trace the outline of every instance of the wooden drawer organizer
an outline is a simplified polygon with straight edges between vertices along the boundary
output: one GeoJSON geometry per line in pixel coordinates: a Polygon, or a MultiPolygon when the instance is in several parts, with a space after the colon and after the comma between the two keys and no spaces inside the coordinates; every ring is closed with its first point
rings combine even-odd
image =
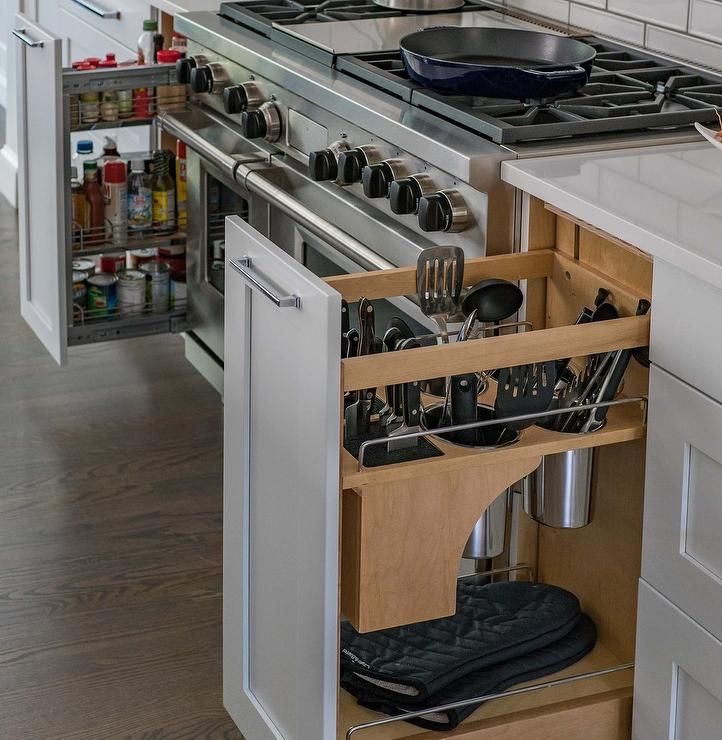
{"type": "MultiPolygon", "coordinates": [[[[643,408],[632,404],[610,408],[606,427],[592,434],[563,434],[535,426],[525,430],[517,444],[495,450],[479,450],[456,447],[435,436],[432,441],[443,453],[442,457],[371,468],[360,468],[358,460],[342,449],[343,515],[341,611],[359,631],[363,632],[451,615],[455,609],[456,578],[460,557],[473,524],[498,494],[539,466],[542,456],[575,448],[602,446],[639,439],[643,434],[643,408]]],[[[639,297],[604,275],[553,249],[527,253],[469,260],[464,270],[467,286],[489,276],[528,281],[531,291],[545,291],[548,328],[474,341],[342,360],[343,390],[385,386],[403,382],[646,345],[649,338],[649,317],[633,316],[639,297]],[[599,287],[611,288],[617,307],[628,316],[615,320],[579,326],[570,325],[583,305],[591,305],[599,287]]],[[[409,294],[415,291],[415,269],[401,269],[328,279],[349,303],[365,296],[371,300],[409,294]]]]}
{"type": "MultiPolygon", "coordinates": [[[[644,410],[636,404],[611,408],[605,428],[591,435],[562,435],[531,426],[516,445],[492,451],[466,450],[432,439],[445,455],[428,460],[359,470],[358,461],[342,449],[342,539],[341,612],[361,631],[452,614],[459,559],[470,529],[489,502],[539,463],[542,455],[579,447],[597,446],[593,488],[594,517],[588,526],[575,531],[541,527],[523,513],[514,525],[517,560],[532,564],[540,581],[564,587],[576,594],[598,628],[598,646],[580,662],[548,679],[579,675],[628,663],[634,659],[637,589],[640,568],[644,469],[644,410]]],[[[465,284],[490,276],[526,281],[525,317],[537,330],[524,334],[489,338],[464,344],[410,350],[399,356],[375,356],[342,361],[342,386],[347,390],[404,381],[647,344],[650,317],[633,318],[639,298],[651,298],[651,260],[627,245],[617,243],[532,199],[527,200],[530,252],[468,261],[465,272],[465,284]],[[599,286],[612,290],[611,298],[624,318],[595,326],[571,327],[582,305],[592,305],[599,286]]],[[[442,737],[469,740],[538,740],[562,737],[572,740],[628,740],[631,734],[632,672],[628,670],[487,702],[452,733],[432,732],[401,721],[367,727],[387,716],[359,707],[347,692],[339,690],[338,740],[347,740],[350,727],[353,740],[435,740],[442,737]]],[[[401,270],[328,279],[348,301],[414,293],[414,270],[401,270]]],[[[648,371],[632,360],[625,376],[623,397],[647,396],[648,371]]]]}

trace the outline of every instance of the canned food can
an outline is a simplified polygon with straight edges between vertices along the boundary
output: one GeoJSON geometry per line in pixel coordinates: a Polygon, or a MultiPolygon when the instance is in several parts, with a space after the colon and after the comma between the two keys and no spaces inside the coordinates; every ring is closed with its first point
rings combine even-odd
{"type": "Polygon", "coordinates": [[[86,305],[87,296],[86,273],[79,271],[73,271],[72,276],[73,305],[84,309],[86,305]]]}
{"type": "Polygon", "coordinates": [[[100,271],[106,273],[117,273],[126,269],[126,255],[125,251],[120,250],[101,254],[100,257],[100,271]]]}
{"type": "Polygon", "coordinates": [[[130,253],[130,269],[138,269],[143,265],[156,260],[157,258],[157,249],[151,248],[146,248],[142,249],[132,250],[130,253]]]}
{"type": "Polygon", "coordinates": [[[171,273],[185,272],[186,268],[186,252],[185,245],[172,245],[158,248],[158,261],[167,263],[171,269],[171,273]]]}
{"type": "Polygon", "coordinates": [[[187,297],[186,272],[178,272],[172,274],[170,285],[170,306],[171,310],[179,310],[185,308],[187,303],[187,297]]]}
{"type": "Polygon", "coordinates": [[[112,318],[116,315],[117,309],[117,287],[118,279],[115,275],[106,273],[97,273],[87,279],[87,296],[88,314],[89,318],[112,318]]]}
{"type": "Polygon", "coordinates": [[[150,262],[143,265],[140,269],[146,276],[146,302],[152,312],[160,313],[169,311],[169,297],[170,269],[167,263],[157,262],[150,262]]]}
{"type": "Polygon", "coordinates": [[[81,259],[77,259],[72,261],[72,268],[73,272],[83,272],[88,277],[94,274],[96,269],[96,265],[94,261],[90,259],[85,258],[81,259]]]}
{"type": "Polygon", "coordinates": [[[123,316],[136,315],[144,312],[146,301],[146,273],[139,270],[124,270],[117,273],[118,281],[118,301],[119,313],[123,316]]]}

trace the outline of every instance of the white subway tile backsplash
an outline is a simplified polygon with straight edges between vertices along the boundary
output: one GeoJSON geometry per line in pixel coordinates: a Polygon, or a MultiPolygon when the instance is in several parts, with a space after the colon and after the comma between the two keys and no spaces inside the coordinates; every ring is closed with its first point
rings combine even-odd
{"type": "Polygon", "coordinates": [[[508,0],[506,5],[525,11],[566,23],[568,22],[570,4],[568,0],[508,0]]]}
{"type": "Polygon", "coordinates": [[[502,0],[509,6],[576,27],[651,50],[666,56],[678,58],[722,71],[722,0],[502,0]]]}
{"type": "Polygon", "coordinates": [[[689,27],[689,33],[717,41],[722,41],[722,2],[711,0],[692,0],[689,27]]]}
{"type": "Polygon", "coordinates": [[[648,26],[646,35],[645,44],[649,49],[682,59],[689,60],[722,71],[722,46],[719,44],[695,38],[691,36],[652,26],[648,26]]]}
{"type": "Polygon", "coordinates": [[[575,26],[594,31],[604,35],[623,40],[641,46],[644,42],[644,24],[638,21],[625,18],[621,16],[573,3],[570,12],[570,23],[575,26]]]}
{"type": "MultiPolygon", "coordinates": [[[[658,25],[669,26],[682,31],[686,30],[689,10],[689,0],[607,0],[607,10],[642,20],[651,20],[658,25]]],[[[722,5],[714,2],[721,10],[722,5]]]]}

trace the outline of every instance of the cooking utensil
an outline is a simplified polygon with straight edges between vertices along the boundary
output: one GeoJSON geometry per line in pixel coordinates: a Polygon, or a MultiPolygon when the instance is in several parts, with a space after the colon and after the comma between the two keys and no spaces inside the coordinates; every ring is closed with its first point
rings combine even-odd
{"type": "MultiPolygon", "coordinates": [[[[354,437],[368,433],[370,429],[370,418],[376,392],[376,388],[368,388],[357,392],[351,399],[351,403],[345,408],[346,437],[354,437]]],[[[358,356],[374,354],[376,350],[375,333],[375,318],[374,307],[367,298],[362,298],[359,303],[359,327],[358,356]]]]}
{"type": "MultiPolygon", "coordinates": [[[[402,385],[386,386],[387,395],[390,387],[392,391],[391,411],[382,422],[387,432],[396,424],[400,424],[402,421],[403,410],[402,401],[402,385]]],[[[388,324],[384,337],[393,330],[399,332],[393,345],[389,344],[388,349],[392,352],[403,348],[403,341],[414,338],[414,332],[404,320],[398,317],[393,317],[388,324]]]]}
{"type": "Polygon", "coordinates": [[[342,298],[341,307],[341,357],[344,358],[348,356],[348,351],[349,343],[347,334],[350,328],[349,306],[346,300],[342,298]]]}
{"type": "MultiPolygon", "coordinates": [[[[450,383],[450,425],[470,424],[477,421],[477,377],[475,373],[451,376],[450,383]]],[[[457,431],[451,435],[451,440],[460,444],[474,445],[476,441],[476,429],[457,431]]]]}
{"type": "Polygon", "coordinates": [[[524,297],[522,292],[516,284],[504,279],[486,279],[475,284],[465,293],[461,307],[464,315],[469,316],[473,310],[477,310],[477,320],[486,323],[498,323],[508,318],[518,311],[522,304],[524,297]]]}
{"type": "MultiPolygon", "coordinates": [[[[467,341],[473,330],[476,320],[477,312],[475,308],[465,320],[457,336],[457,342],[467,341]]],[[[446,424],[449,407],[451,392],[451,385],[453,378],[445,378],[446,387],[443,408],[440,424],[446,424]]],[[[475,397],[486,389],[486,379],[481,375],[474,374],[475,378],[474,386],[476,391],[475,397]]],[[[474,408],[474,420],[476,420],[476,413],[474,408]]]]}
{"type": "Polygon", "coordinates": [[[513,489],[507,489],[490,504],[476,523],[468,539],[461,558],[481,560],[498,557],[504,552],[506,541],[506,527],[508,500],[513,489]]]}
{"type": "Polygon", "coordinates": [[[442,336],[442,342],[448,343],[447,317],[457,312],[463,286],[464,258],[463,249],[459,247],[443,246],[424,249],[420,254],[417,261],[417,292],[422,312],[437,322],[442,336]]]}
{"type": "MultiPolygon", "coordinates": [[[[622,381],[632,355],[631,348],[617,351],[603,383],[595,400],[601,403],[613,400],[622,381]]],[[[603,407],[591,412],[588,419],[582,428],[582,432],[594,431],[602,426],[608,413],[609,407],[603,407]]],[[[649,311],[651,304],[647,299],[641,299],[638,304],[636,312],[637,317],[644,315],[649,311]]]]}
{"type": "MultiPolygon", "coordinates": [[[[394,326],[389,326],[384,334],[382,341],[383,351],[388,352],[394,351],[397,343],[401,338],[401,332],[399,328],[394,326]]],[[[383,417],[394,412],[394,405],[395,385],[387,385],[385,388],[386,402],[378,414],[383,417]]]]}
{"type": "MultiPolygon", "coordinates": [[[[511,416],[539,413],[548,410],[552,402],[556,378],[555,371],[555,360],[542,363],[530,364],[501,369],[499,375],[497,393],[495,404],[495,416],[500,419],[511,416]]],[[[508,424],[509,428],[520,430],[532,425],[536,422],[532,420],[523,422],[516,422],[508,424]]]]}
{"type": "Polygon", "coordinates": [[[516,29],[460,27],[445,27],[441,26],[416,32],[403,37],[400,42],[401,56],[409,76],[422,85],[445,92],[476,96],[522,100],[548,100],[579,89],[588,82],[596,52],[593,47],[573,38],[516,29]]]}
{"type": "Polygon", "coordinates": [[[346,332],[347,346],[347,350],[346,357],[349,358],[358,356],[358,350],[360,338],[359,331],[355,328],[351,328],[346,332]]]}
{"type": "MultiPolygon", "coordinates": [[[[594,355],[589,357],[583,376],[578,384],[576,393],[569,393],[565,400],[564,408],[570,408],[587,404],[598,393],[599,387],[614,355],[613,351],[599,355],[594,355]]],[[[579,425],[579,413],[588,413],[586,412],[571,413],[562,418],[561,424],[558,430],[562,432],[576,432],[579,425]]]]}
{"type": "Polygon", "coordinates": [[[447,12],[458,8],[463,7],[465,0],[372,0],[376,5],[394,10],[418,13],[424,13],[447,12]]]}
{"type": "MultiPolygon", "coordinates": [[[[420,438],[393,440],[394,436],[421,431],[421,390],[419,381],[413,381],[402,385],[402,410],[403,420],[401,425],[388,433],[390,439],[386,446],[389,452],[418,446],[420,438]]],[[[420,347],[420,343],[414,337],[405,340],[398,346],[398,350],[403,350],[420,347]]]]}

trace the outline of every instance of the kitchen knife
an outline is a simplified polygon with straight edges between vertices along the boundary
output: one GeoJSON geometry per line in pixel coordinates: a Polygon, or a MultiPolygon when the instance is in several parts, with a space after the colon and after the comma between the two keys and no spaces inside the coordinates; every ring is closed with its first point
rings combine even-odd
{"type": "MultiPolygon", "coordinates": [[[[450,389],[450,425],[470,424],[477,421],[477,377],[475,373],[451,376],[450,389]]],[[[451,435],[454,442],[461,444],[472,445],[476,442],[477,429],[456,432],[451,435]]]]}

